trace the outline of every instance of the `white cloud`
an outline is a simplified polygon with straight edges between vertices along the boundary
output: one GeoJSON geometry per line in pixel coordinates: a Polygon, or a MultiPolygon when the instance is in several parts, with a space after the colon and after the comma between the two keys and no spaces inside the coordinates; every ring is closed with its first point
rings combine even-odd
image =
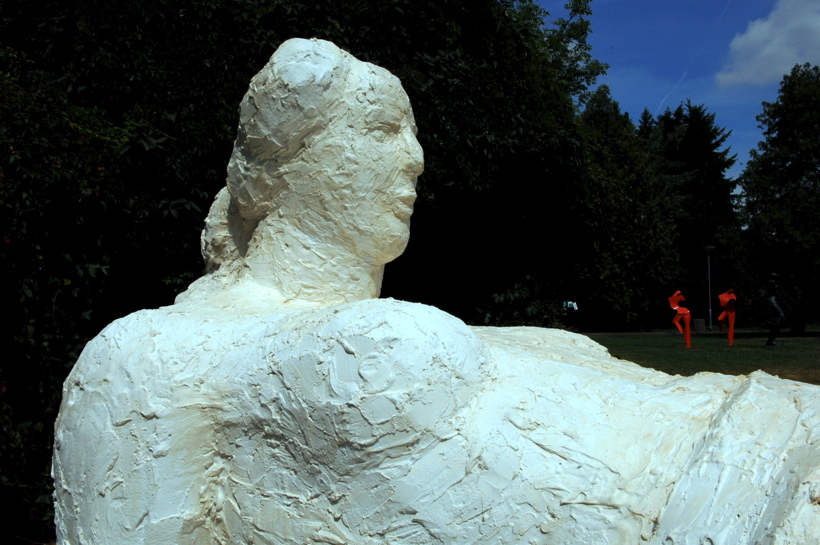
{"type": "Polygon", "coordinates": [[[788,73],[795,64],[808,62],[820,65],[820,0],[777,0],[772,12],[764,19],[760,19],[750,22],[745,32],[734,37],[730,45],[729,62],[716,76],[716,82],[721,88],[737,85],[764,85],[779,82],[784,74],[788,73]]]}

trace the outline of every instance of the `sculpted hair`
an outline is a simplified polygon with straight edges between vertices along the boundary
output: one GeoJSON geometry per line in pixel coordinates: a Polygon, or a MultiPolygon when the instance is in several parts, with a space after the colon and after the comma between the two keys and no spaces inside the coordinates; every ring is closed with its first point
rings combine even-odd
{"type": "Polygon", "coordinates": [[[328,41],[291,39],[281,45],[264,68],[255,76],[240,105],[240,118],[237,136],[227,171],[227,187],[221,190],[210,209],[201,238],[201,248],[206,267],[210,271],[245,254],[250,237],[259,221],[279,207],[279,198],[288,186],[283,174],[289,164],[297,160],[301,152],[308,147],[311,140],[321,134],[330,123],[334,105],[344,94],[352,62],[359,62],[328,41]]]}

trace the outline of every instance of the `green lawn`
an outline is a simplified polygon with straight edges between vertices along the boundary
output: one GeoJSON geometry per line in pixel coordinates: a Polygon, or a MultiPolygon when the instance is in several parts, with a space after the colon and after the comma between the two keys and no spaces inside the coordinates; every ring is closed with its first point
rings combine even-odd
{"type": "Polygon", "coordinates": [[[592,339],[608,348],[611,355],[671,374],[690,375],[704,371],[736,375],[747,374],[759,369],[776,376],[820,385],[820,335],[810,333],[800,337],[778,337],[786,347],[782,349],[769,349],[764,347],[767,336],[765,331],[742,330],[736,333],[734,346],[728,346],[726,335],[716,332],[701,334],[692,334],[691,342],[692,348],[687,349],[682,336],[675,330],[666,332],[625,334],[587,334],[592,339]]]}

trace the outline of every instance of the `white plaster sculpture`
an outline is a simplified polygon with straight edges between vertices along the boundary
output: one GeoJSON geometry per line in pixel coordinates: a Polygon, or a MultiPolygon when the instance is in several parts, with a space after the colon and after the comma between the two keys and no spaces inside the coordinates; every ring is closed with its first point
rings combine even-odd
{"type": "Polygon", "coordinates": [[[57,425],[53,467],[58,542],[63,545],[331,544],[806,544],[820,541],[820,388],[755,373],[746,378],[706,374],[676,378],[610,357],[604,349],[585,337],[561,331],[530,328],[472,328],[433,307],[377,298],[384,264],[399,255],[407,242],[415,179],[423,167],[410,104],[397,79],[384,70],[359,61],[326,41],[290,40],[254,79],[242,103],[239,135],[228,169],[228,182],[211,209],[202,239],[209,272],[169,307],[138,312],[115,322],[89,343],[67,381],[57,425]]]}

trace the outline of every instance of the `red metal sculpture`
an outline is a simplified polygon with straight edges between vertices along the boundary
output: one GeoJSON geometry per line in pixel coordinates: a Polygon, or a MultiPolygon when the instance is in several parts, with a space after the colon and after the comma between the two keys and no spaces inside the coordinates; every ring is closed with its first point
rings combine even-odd
{"type": "Polygon", "coordinates": [[[728,318],[728,344],[733,346],[735,318],[735,309],[731,301],[737,299],[733,289],[730,289],[719,296],[719,301],[724,310],[718,317],[718,322],[720,331],[723,331],[723,325],[728,318]]]}
{"type": "Polygon", "coordinates": [[[679,304],[681,301],[685,301],[685,298],[678,289],[672,296],[668,298],[669,303],[672,309],[676,311],[676,315],[673,322],[678,329],[684,336],[686,347],[691,349],[691,332],[690,328],[691,316],[689,310],[679,304]],[[684,325],[682,328],[680,322],[683,318],[684,325]]]}

